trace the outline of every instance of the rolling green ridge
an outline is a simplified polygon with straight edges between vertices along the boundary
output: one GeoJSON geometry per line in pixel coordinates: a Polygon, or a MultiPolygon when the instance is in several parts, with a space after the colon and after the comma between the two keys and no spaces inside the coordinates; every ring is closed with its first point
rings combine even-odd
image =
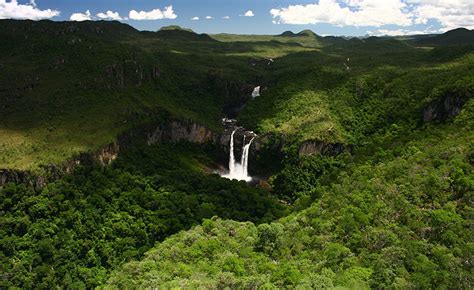
{"type": "Polygon", "coordinates": [[[23,184],[8,183],[0,187],[0,288],[50,289],[55,288],[80,289],[221,288],[356,289],[474,289],[473,273],[474,111],[474,53],[472,30],[458,29],[439,35],[358,38],[322,37],[308,31],[275,35],[206,35],[170,25],[155,32],[138,31],[123,23],[102,21],[68,22],[0,20],[0,169],[26,170],[41,175],[45,166],[62,163],[79,153],[92,152],[116,139],[122,133],[151,124],[162,124],[172,120],[188,120],[222,133],[221,119],[232,109],[243,107],[237,114],[238,124],[257,133],[263,145],[259,150],[252,151],[250,172],[263,178],[252,184],[224,179],[213,172],[222,165],[225,150],[218,144],[165,143],[150,145],[135,139],[109,167],[80,165],[75,171],[39,189],[23,184]],[[305,143],[344,148],[333,152],[315,149],[304,154],[300,150],[305,143]],[[261,86],[261,95],[252,100],[251,93],[254,86],[261,86]]]}
{"type": "MultiPolygon", "coordinates": [[[[172,117],[191,119],[219,132],[224,107],[237,104],[247,98],[252,86],[261,85],[269,88],[262,97],[250,103],[240,118],[243,124],[261,131],[282,134],[299,132],[299,140],[320,138],[332,142],[349,143],[353,140],[336,115],[347,110],[354,96],[353,88],[373,76],[376,82],[384,82],[393,77],[404,87],[404,77],[412,82],[436,80],[435,86],[441,87],[454,84],[450,79],[462,74],[470,82],[469,75],[464,72],[472,68],[471,57],[465,56],[473,48],[455,49],[438,48],[427,51],[397,40],[384,38],[350,39],[322,37],[306,31],[290,36],[267,36],[199,35],[187,30],[170,27],[156,32],[141,32],[118,22],[88,22],[78,23],[41,21],[37,22],[1,20],[2,45],[0,85],[1,111],[3,117],[0,121],[1,142],[0,147],[0,168],[36,170],[42,166],[60,163],[81,152],[92,151],[114,140],[121,133],[156,119],[161,120],[160,111],[172,117]],[[271,67],[260,60],[272,57],[277,59],[271,67]],[[447,75],[444,79],[432,78],[440,71],[447,75]],[[332,94],[343,96],[333,101],[332,94]],[[412,78],[416,74],[426,78],[412,78]],[[344,63],[349,66],[350,70],[345,69],[344,63]]],[[[415,97],[424,98],[431,93],[425,91],[415,97]]],[[[423,104],[418,100],[411,100],[416,107],[423,104]]],[[[344,116],[344,123],[352,122],[344,116]]]]}

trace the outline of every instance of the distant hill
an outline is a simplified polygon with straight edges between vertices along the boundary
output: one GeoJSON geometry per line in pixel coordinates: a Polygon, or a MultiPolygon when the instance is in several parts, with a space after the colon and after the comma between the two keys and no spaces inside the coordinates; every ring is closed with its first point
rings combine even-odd
{"type": "Polygon", "coordinates": [[[135,34],[138,35],[138,30],[126,24],[116,21],[90,21],[74,22],[68,21],[62,22],[58,22],[47,20],[36,21],[26,20],[16,20],[7,19],[3,20],[0,20],[0,33],[4,35],[10,35],[16,37],[20,36],[22,34],[40,37],[49,36],[64,36],[68,35],[73,36],[78,36],[99,37],[106,40],[116,40],[128,37],[135,34]]]}
{"type": "Polygon", "coordinates": [[[297,36],[296,34],[291,31],[286,31],[284,32],[278,36],[287,37],[293,37],[297,36]]]}
{"type": "Polygon", "coordinates": [[[166,26],[159,29],[156,33],[156,35],[160,37],[164,37],[176,40],[195,41],[216,41],[208,35],[206,34],[198,34],[193,31],[193,30],[185,28],[176,25],[172,25],[170,26],[166,26]]]}
{"type": "Polygon", "coordinates": [[[318,35],[312,31],[308,29],[304,30],[303,30],[295,34],[294,32],[290,31],[286,31],[282,33],[279,35],[277,36],[286,37],[296,37],[300,36],[318,37],[318,35]]]}
{"type": "Polygon", "coordinates": [[[334,36],[329,36],[321,37],[311,30],[307,29],[295,34],[291,31],[286,31],[279,35],[279,37],[295,38],[296,37],[313,37],[317,39],[325,45],[347,45],[360,44],[361,42],[375,44],[386,44],[399,45],[403,42],[418,46],[451,46],[474,45],[474,30],[471,30],[463,28],[458,28],[442,34],[427,34],[403,36],[384,36],[380,37],[372,36],[365,38],[354,38],[348,39],[344,37],[334,36]]]}
{"type": "Polygon", "coordinates": [[[385,51],[403,51],[409,48],[407,44],[401,40],[391,37],[379,37],[373,36],[366,38],[359,38],[355,37],[351,38],[332,36],[327,36],[325,37],[321,37],[321,41],[327,49],[331,50],[335,49],[338,50],[342,49],[347,50],[364,50],[368,51],[376,49],[382,49],[385,51]]]}
{"type": "Polygon", "coordinates": [[[327,36],[323,37],[324,44],[347,44],[348,42],[348,40],[342,37],[332,36],[327,36]]]}
{"type": "Polygon", "coordinates": [[[164,26],[159,29],[159,31],[167,31],[171,30],[186,31],[194,33],[194,31],[193,30],[188,28],[184,28],[178,25],[170,25],[168,26],[164,26]]]}
{"type": "Polygon", "coordinates": [[[129,25],[116,21],[91,21],[73,22],[69,21],[61,22],[57,22],[48,20],[36,21],[24,20],[26,21],[14,20],[0,20],[0,35],[10,36],[16,38],[22,35],[27,35],[36,37],[49,36],[55,37],[60,36],[85,36],[94,38],[98,37],[103,40],[120,40],[140,37],[140,35],[151,37],[163,37],[175,40],[200,41],[215,41],[206,34],[198,34],[190,29],[180,27],[175,25],[162,27],[157,32],[143,31],[139,31],[129,25]]]}
{"type": "Polygon", "coordinates": [[[417,36],[408,41],[408,42],[417,46],[449,46],[470,45],[474,45],[474,30],[470,30],[465,28],[459,28],[457,29],[451,30],[445,33],[437,35],[423,35],[417,36]]]}
{"type": "Polygon", "coordinates": [[[317,34],[312,31],[308,29],[304,30],[298,33],[297,35],[300,36],[305,36],[320,37],[317,34]]]}

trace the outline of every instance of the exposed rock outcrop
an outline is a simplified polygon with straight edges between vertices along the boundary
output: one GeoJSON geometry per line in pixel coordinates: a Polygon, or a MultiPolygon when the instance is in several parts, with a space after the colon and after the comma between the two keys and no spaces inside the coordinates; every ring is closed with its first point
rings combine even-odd
{"type": "MultiPolygon", "coordinates": [[[[237,127],[234,137],[235,156],[240,156],[244,140],[254,139],[253,144],[250,148],[250,158],[255,160],[257,153],[262,151],[264,155],[270,151],[280,153],[285,144],[285,140],[277,136],[257,136],[252,131],[248,131],[238,125],[234,119],[223,119],[224,131],[221,133],[215,132],[204,126],[189,120],[181,120],[173,119],[159,124],[149,124],[129,131],[119,136],[116,141],[106,145],[95,151],[78,154],[60,165],[50,165],[42,167],[44,174],[38,175],[32,172],[7,169],[0,169],[0,187],[10,182],[27,184],[38,190],[45,186],[46,184],[73,172],[80,165],[93,165],[106,166],[111,164],[125,148],[137,143],[154,144],[164,142],[175,142],[186,141],[199,144],[215,144],[223,154],[224,160],[229,152],[230,135],[237,127]]],[[[299,146],[299,155],[310,155],[314,154],[331,155],[341,154],[344,150],[350,150],[350,147],[342,144],[317,141],[306,141],[299,146]]]]}
{"type": "Polygon", "coordinates": [[[440,121],[444,121],[448,119],[456,116],[460,113],[462,108],[467,101],[473,96],[471,95],[461,95],[447,94],[447,95],[429,103],[423,110],[423,122],[427,123],[431,122],[440,121]]]}
{"type": "Polygon", "coordinates": [[[251,148],[251,152],[254,152],[259,138],[253,131],[246,130],[245,128],[238,126],[236,119],[231,119],[223,118],[224,131],[217,136],[214,143],[218,146],[223,149],[224,152],[229,153],[230,147],[229,149],[230,139],[231,135],[234,130],[237,129],[234,134],[234,141],[235,153],[240,156],[241,152],[240,151],[242,147],[245,135],[247,141],[254,138],[253,145],[251,148]]]}
{"type": "Polygon", "coordinates": [[[117,158],[120,151],[120,143],[117,141],[112,143],[105,146],[97,151],[96,152],[92,159],[97,161],[100,165],[105,166],[109,165],[117,158]]]}
{"type": "Polygon", "coordinates": [[[148,144],[152,144],[161,142],[165,141],[170,142],[186,141],[200,144],[207,143],[212,143],[218,141],[218,135],[206,127],[196,123],[189,121],[181,121],[175,120],[165,124],[161,124],[152,132],[148,134],[147,141],[148,144]]]}
{"type": "Polygon", "coordinates": [[[10,182],[26,184],[33,187],[37,190],[43,188],[46,184],[73,172],[80,165],[94,165],[105,166],[109,165],[117,158],[120,151],[135,143],[140,142],[151,144],[162,142],[170,142],[187,141],[200,144],[207,143],[214,143],[219,142],[222,135],[220,135],[201,125],[189,120],[170,120],[169,122],[141,127],[129,131],[119,136],[116,141],[106,145],[95,151],[89,152],[81,153],[71,158],[62,164],[59,165],[53,164],[42,167],[44,174],[39,175],[29,171],[16,170],[12,169],[0,169],[0,187],[10,182]]]}
{"type": "Polygon", "coordinates": [[[26,171],[13,170],[5,169],[0,169],[0,186],[2,186],[9,182],[20,183],[35,187],[35,188],[39,188],[43,187],[46,182],[44,181],[44,177],[33,177],[33,175],[26,171]]]}
{"type": "Polygon", "coordinates": [[[75,156],[60,165],[53,164],[42,167],[44,174],[40,175],[34,173],[30,171],[26,171],[10,169],[0,169],[0,187],[11,182],[25,184],[32,187],[36,190],[43,188],[46,184],[62,177],[66,174],[72,173],[77,166],[82,165],[88,165],[97,164],[101,166],[110,165],[112,161],[116,159],[120,150],[120,143],[117,141],[103,147],[96,151],[89,153],[82,153],[75,156]]]}
{"type": "Polygon", "coordinates": [[[347,149],[351,150],[349,147],[339,143],[329,143],[322,141],[304,141],[300,146],[298,151],[300,156],[307,155],[321,154],[322,155],[336,155],[341,153],[347,149]]]}

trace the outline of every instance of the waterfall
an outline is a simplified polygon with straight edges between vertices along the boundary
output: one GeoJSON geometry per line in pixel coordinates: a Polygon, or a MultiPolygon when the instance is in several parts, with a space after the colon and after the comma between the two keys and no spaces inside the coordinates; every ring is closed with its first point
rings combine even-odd
{"type": "Polygon", "coordinates": [[[262,87],[258,86],[256,87],[255,87],[251,95],[252,97],[252,99],[254,99],[259,96],[260,96],[260,88],[262,87]]]}
{"type": "Polygon", "coordinates": [[[234,148],[234,134],[239,129],[235,129],[231,135],[230,141],[229,164],[229,173],[222,176],[229,179],[243,180],[246,181],[250,181],[253,179],[248,174],[248,160],[250,148],[253,141],[255,137],[250,140],[249,143],[245,144],[246,139],[245,134],[243,139],[242,152],[240,163],[235,161],[234,148]]]}
{"type": "Polygon", "coordinates": [[[251,179],[250,175],[249,177],[248,174],[248,164],[249,150],[252,143],[255,137],[252,137],[252,138],[249,143],[245,145],[245,135],[244,138],[242,157],[241,159],[242,165],[242,172],[243,176],[244,176],[251,179]]]}
{"type": "Polygon", "coordinates": [[[235,174],[236,168],[234,152],[234,135],[237,130],[236,128],[232,133],[231,135],[230,144],[229,163],[229,176],[234,176],[235,174]]]}

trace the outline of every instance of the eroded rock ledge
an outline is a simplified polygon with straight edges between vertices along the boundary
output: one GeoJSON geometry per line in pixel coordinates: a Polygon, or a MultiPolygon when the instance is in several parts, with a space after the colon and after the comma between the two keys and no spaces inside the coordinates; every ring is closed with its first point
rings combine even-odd
{"type": "Polygon", "coordinates": [[[117,140],[100,148],[97,151],[81,153],[58,165],[53,164],[42,167],[44,174],[39,175],[32,172],[12,169],[0,169],[0,187],[10,182],[26,184],[33,187],[37,190],[43,188],[46,184],[73,172],[79,165],[91,165],[96,164],[102,166],[110,165],[112,161],[116,159],[121,151],[135,143],[144,142],[148,144],[153,144],[163,142],[171,142],[186,141],[200,144],[220,142],[221,136],[204,126],[189,120],[171,120],[165,123],[155,124],[151,124],[131,130],[119,136],[117,140]]]}
{"type": "Polygon", "coordinates": [[[153,131],[147,135],[147,143],[152,144],[159,143],[165,141],[171,142],[186,141],[200,144],[207,143],[215,143],[218,139],[218,134],[203,126],[194,122],[174,120],[170,122],[165,124],[161,124],[153,131]]]}
{"type": "Polygon", "coordinates": [[[461,94],[447,94],[429,103],[423,110],[423,122],[427,123],[432,122],[441,122],[454,117],[458,115],[461,111],[463,107],[472,96],[472,91],[471,93],[461,94]]]}
{"type": "Polygon", "coordinates": [[[347,150],[351,150],[350,146],[338,143],[328,143],[323,141],[319,141],[309,140],[311,141],[306,141],[301,144],[299,148],[298,152],[300,156],[309,155],[319,154],[324,155],[337,155],[347,150]]]}
{"type": "MultiPolygon", "coordinates": [[[[108,166],[118,157],[119,153],[128,147],[138,143],[155,144],[165,142],[174,142],[185,141],[200,144],[213,144],[219,147],[225,153],[229,152],[230,133],[238,126],[234,123],[224,124],[224,129],[222,133],[216,132],[204,126],[190,120],[182,120],[172,119],[165,122],[150,124],[129,131],[119,136],[117,140],[92,152],[80,153],[59,165],[53,164],[42,167],[43,174],[39,175],[32,172],[10,169],[0,169],[0,187],[10,182],[25,184],[39,190],[49,183],[73,172],[80,165],[91,165],[108,166]]],[[[336,143],[335,144],[313,140],[303,142],[299,147],[298,152],[300,156],[317,154],[326,155],[337,155],[347,150],[351,150],[350,146],[336,143]]],[[[257,136],[250,152],[251,158],[255,158],[257,151],[264,150],[281,151],[284,146],[284,140],[280,138],[269,138],[269,136],[257,136]]],[[[250,133],[242,128],[235,133],[236,147],[240,149],[243,136],[250,133]]],[[[241,154],[237,149],[236,154],[241,154]]]]}

